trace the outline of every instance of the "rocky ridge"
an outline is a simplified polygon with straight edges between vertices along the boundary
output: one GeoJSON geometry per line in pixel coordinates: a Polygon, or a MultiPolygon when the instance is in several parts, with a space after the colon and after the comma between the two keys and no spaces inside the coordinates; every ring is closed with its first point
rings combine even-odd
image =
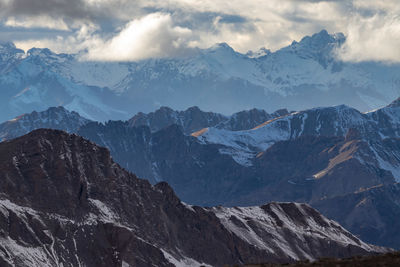
{"type": "Polygon", "coordinates": [[[56,130],[42,129],[13,140],[0,143],[0,167],[2,178],[0,182],[0,261],[3,266],[80,266],[148,266],[199,265],[203,263],[218,266],[225,264],[242,264],[246,262],[283,262],[324,256],[341,257],[387,251],[364,243],[352,235],[335,222],[328,220],[307,205],[284,203],[275,203],[260,207],[230,209],[218,207],[206,209],[182,203],[165,182],[153,186],[129,173],[113,162],[108,151],[81,137],[56,130]],[[256,232],[259,243],[254,243],[245,237],[256,232]],[[309,242],[302,242],[305,237],[309,242]]]}

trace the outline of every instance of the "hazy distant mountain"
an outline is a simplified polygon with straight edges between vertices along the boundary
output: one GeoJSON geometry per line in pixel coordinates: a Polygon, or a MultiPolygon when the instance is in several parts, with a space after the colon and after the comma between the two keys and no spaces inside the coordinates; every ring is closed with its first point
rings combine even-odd
{"type": "Polygon", "coordinates": [[[203,128],[208,127],[214,127],[234,131],[251,129],[252,128],[274,118],[288,114],[287,109],[282,109],[270,114],[264,110],[256,109],[246,110],[235,113],[230,116],[225,116],[221,114],[210,112],[205,112],[196,107],[191,107],[184,111],[176,111],[166,107],[162,107],[154,112],[146,114],[141,112],[137,114],[129,120],[129,125],[133,127],[144,126],[149,126],[152,132],[157,131],[174,124],[182,128],[185,134],[190,134],[203,128]]]}
{"type": "Polygon", "coordinates": [[[108,151],[78,136],[55,130],[42,129],[13,140],[0,143],[0,167],[2,178],[0,182],[0,266],[7,266],[149,266],[199,266],[206,263],[215,266],[263,262],[288,262],[300,259],[315,259],[319,257],[343,257],[389,251],[362,242],[335,222],[327,219],[307,205],[292,203],[272,203],[258,207],[236,208],[201,208],[182,203],[166,183],[160,183],[154,186],[123,169],[112,160],[108,151]]]}
{"type": "MultiPolygon", "coordinates": [[[[155,132],[172,125],[176,125],[180,127],[186,135],[188,135],[205,127],[216,127],[220,129],[235,130],[240,130],[249,129],[274,118],[288,114],[287,109],[282,109],[270,114],[263,110],[255,109],[241,111],[230,116],[225,116],[219,113],[205,112],[196,107],[192,107],[182,111],[176,111],[166,107],[162,107],[154,112],[147,114],[140,112],[128,120],[129,127],[135,127],[148,126],[152,132],[155,132]]],[[[72,133],[77,133],[78,129],[91,121],[81,116],[76,112],[67,110],[61,106],[59,107],[52,107],[44,111],[28,113],[19,116],[0,124],[0,141],[9,140],[28,133],[33,130],[41,128],[46,128],[63,130],[72,133]]]]}
{"type": "Polygon", "coordinates": [[[400,93],[400,84],[398,75],[400,68],[398,64],[388,64],[370,62],[362,63],[343,62],[336,59],[335,50],[346,40],[342,34],[329,35],[325,30],[310,37],[305,37],[299,42],[294,42],[289,46],[272,53],[257,53],[241,54],[236,52],[226,44],[218,44],[208,49],[200,50],[189,56],[182,58],[150,59],[137,62],[86,62],[79,60],[79,55],[56,54],[47,49],[31,49],[25,54],[10,43],[0,45],[0,120],[8,120],[20,114],[38,110],[44,110],[51,106],[63,106],[70,110],[78,111],[84,117],[95,120],[126,119],[138,112],[151,112],[162,106],[167,106],[180,111],[192,106],[224,114],[257,108],[272,112],[283,107],[292,110],[301,110],[318,106],[327,106],[343,104],[365,111],[387,104],[400,93]]]}

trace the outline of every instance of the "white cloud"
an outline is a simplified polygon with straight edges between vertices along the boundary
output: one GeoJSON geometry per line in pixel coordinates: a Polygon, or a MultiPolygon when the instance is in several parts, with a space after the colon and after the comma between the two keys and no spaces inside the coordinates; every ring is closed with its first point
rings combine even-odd
{"type": "Polygon", "coordinates": [[[191,49],[190,44],[193,40],[191,30],[173,25],[170,14],[154,13],[139,19],[133,20],[126,24],[116,35],[109,38],[105,38],[96,33],[96,28],[89,25],[85,25],[73,36],[65,37],[59,36],[53,39],[27,40],[15,43],[17,46],[25,50],[31,47],[46,47],[57,52],[62,52],[75,53],[83,50],[88,51],[82,55],[82,59],[89,60],[120,61],[139,60],[147,58],[154,58],[181,55],[191,49]]]}
{"type": "Polygon", "coordinates": [[[347,39],[343,47],[338,52],[339,57],[343,60],[348,61],[353,61],[357,62],[364,61],[375,61],[396,62],[400,62],[400,17],[392,15],[376,15],[366,18],[356,17],[349,25],[347,31],[347,39]]]}
{"type": "MultiPolygon", "coordinates": [[[[59,52],[69,52],[84,48],[88,51],[86,58],[96,60],[137,60],[149,57],[174,56],[188,51],[194,46],[205,48],[219,42],[226,42],[241,53],[264,47],[275,50],[303,37],[325,29],[331,32],[343,32],[348,38],[343,48],[337,53],[341,59],[353,61],[374,60],[400,62],[399,48],[399,18],[400,6],[397,0],[377,1],[373,0],[326,1],[304,0],[234,0],[226,1],[204,0],[200,1],[194,0],[73,0],[74,5],[68,5],[66,0],[38,0],[54,5],[45,14],[37,15],[42,10],[35,5],[35,15],[28,15],[21,21],[15,16],[5,18],[6,25],[14,27],[45,27],[55,29],[71,29],[70,36],[50,36],[44,39],[30,40],[19,40],[19,44],[25,47],[30,45],[46,46],[59,52]],[[82,14],[75,10],[80,4],[89,15],[80,24],[76,22],[82,14]],[[65,8],[65,13],[57,9],[60,15],[54,19],[49,16],[55,7],[65,8]],[[114,27],[114,31],[103,32],[104,22],[110,27],[114,27]],[[241,19],[226,21],[223,16],[233,16],[241,19]],[[111,25],[109,21],[119,21],[114,25],[125,25],[121,29],[111,25]],[[99,25],[96,29],[88,27],[89,23],[99,25]]],[[[0,0],[2,3],[20,2],[24,0],[0,0]]]]}
{"type": "Polygon", "coordinates": [[[106,41],[99,41],[97,46],[88,48],[88,54],[84,57],[91,60],[115,60],[119,61],[134,60],[138,60],[151,57],[161,57],[177,55],[188,49],[188,44],[191,40],[192,34],[191,30],[173,25],[170,15],[159,13],[150,14],[140,19],[134,20],[130,22],[114,37],[106,41]]]}

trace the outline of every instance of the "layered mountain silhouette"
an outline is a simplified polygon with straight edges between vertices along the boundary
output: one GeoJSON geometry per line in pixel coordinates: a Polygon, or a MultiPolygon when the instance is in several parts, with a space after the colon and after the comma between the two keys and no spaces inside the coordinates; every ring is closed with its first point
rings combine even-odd
{"type": "Polygon", "coordinates": [[[147,266],[151,265],[160,266],[186,265],[190,266],[236,264],[270,262],[289,262],[300,259],[314,259],[318,257],[343,257],[389,251],[362,242],[335,222],[327,219],[308,205],[293,203],[273,203],[257,207],[237,208],[203,208],[186,204],[180,201],[166,182],[153,185],[126,171],[113,161],[108,151],[81,137],[56,130],[40,129],[13,140],[0,143],[0,262],[2,266],[147,266]]]}
{"type": "MultiPolygon", "coordinates": [[[[398,227],[394,222],[400,210],[397,194],[391,192],[396,189],[399,178],[400,155],[399,130],[400,107],[397,100],[385,107],[364,113],[346,106],[318,108],[296,112],[281,111],[270,114],[260,110],[250,110],[228,117],[215,113],[203,112],[197,108],[191,108],[185,111],[176,111],[166,108],[148,114],[140,113],[128,121],[110,121],[106,123],[86,122],[83,118],[72,120],[75,128],[65,128],[109,149],[113,159],[123,167],[147,179],[153,184],[164,181],[170,184],[180,198],[187,203],[205,206],[225,205],[232,206],[260,205],[272,201],[292,201],[309,203],[357,234],[364,240],[376,244],[399,248],[400,240],[396,234],[398,227]],[[348,209],[341,209],[336,205],[339,200],[348,202],[348,209]],[[374,201],[374,192],[379,192],[382,201],[374,201]],[[264,123],[259,124],[260,118],[268,118],[264,123]],[[248,124],[252,129],[241,130],[248,124]],[[374,217],[367,212],[375,210],[374,217]],[[191,130],[199,130],[190,135],[191,130]]],[[[33,121],[29,114],[0,125],[0,135],[11,138],[30,131],[36,123],[20,125],[19,121],[33,121]]],[[[47,124],[49,128],[53,128],[52,124],[47,124]]]]}
{"type": "Polygon", "coordinates": [[[256,108],[272,112],[283,107],[293,110],[301,110],[319,106],[328,106],[344,104],[365,111],[385,105],[400,94],[400,84],[398,76],[400,69],[399,64],[387,64],[376,62],[353,63],[341,61],[336,53],[346,39],[343,34],[330,34],[324,30],[311,36],[307,36],[302,39],[274,52],[241,54],[235,51],[225,43],[217,44],[207,49],[200,49],[186,57],[178,58],[151,59],[135,62],[93,62],[81,60],[80,54],[57,54],[47,49],[34,48],[27,51],[18,50],[13,43],[0,43],[0,120],[5,121],[21,114],[61,105],[72,111],[76,111],[86,118],[101,121],[112,119],[126,119],[138,112],[151,112],[164,105],[180,111],[194,106],[224,114],[232,114],[241,110],[256,108]]]}

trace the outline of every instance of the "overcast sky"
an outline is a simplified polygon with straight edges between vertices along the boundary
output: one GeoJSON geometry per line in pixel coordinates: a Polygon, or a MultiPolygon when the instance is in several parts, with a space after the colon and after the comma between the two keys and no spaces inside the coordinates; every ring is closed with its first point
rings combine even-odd
{"type": "Polygon", "coordinates": [[[85,58],[99,60],[136,60],[151,57],[162,57],[175,56],[188,53],[195,47],[205,48],[219,42],[226,42],[236,50],[243,53],[264,47],[274,51],[296,40],[324,29],[331,33],[342,32],[347,36],[347,41],[339,54],[342,59],[353,61],[371,60],[395,62],[400,61],[400,0],[340,0],[334,1],[302,0],[80,0],[0,0],[0,41],[13,41],[17,46],[26,50],[32,47],[46,47],[58,52],[81,52],[85,58]]]}

